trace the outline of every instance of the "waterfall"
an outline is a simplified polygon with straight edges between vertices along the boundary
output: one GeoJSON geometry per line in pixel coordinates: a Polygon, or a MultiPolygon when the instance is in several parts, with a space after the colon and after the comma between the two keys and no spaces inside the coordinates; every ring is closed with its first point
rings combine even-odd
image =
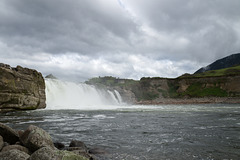
{"type": "Polygon", "coordinates": [[[119,103],[123,103],[122,100],[122,98],[120,94],[117,90],[114,90],[114,92],[116,95],[117,99],[119,103]]]}
{"type": "Polygon", "coordinates": [[[115,102],[115,103],[119,103],[118,99],[116,97],[113,92],[112,92],[108,90],[107,92],[108,92],[111,97],[115,102]]]}
{"type": "Polygon", "coordinates": [[[116,91],[113,92],[108,90],[107,91],[98,89],[93,86],[82,83],[76,83],[63,81],[55,79],[45,79],[46,87],[46,99],[47,109],[101,109],[102,107],[107,108],[105,107],[120,105],[122,101],[121,98],[120,94],[116,91]]]}

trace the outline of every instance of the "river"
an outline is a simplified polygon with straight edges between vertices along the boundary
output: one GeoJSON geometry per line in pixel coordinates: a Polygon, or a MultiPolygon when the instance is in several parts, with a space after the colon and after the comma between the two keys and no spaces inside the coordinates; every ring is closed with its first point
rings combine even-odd
{"type": "Polygon", "coordinates": [[[50,109],[31,111],[16,112],[0,114],[0,122],[4,123],[16,129],[25,129],[31,124],[39,126],[51,134],[54,141],[62,142],[67,146],[72,139],[83,141],[88,147],[92,148],[96,147],[104,150],[108,153],[100,156],[100,159],[133,160],[156,160],[165,159],[174,160],[199,159],[208,160],[231,159],[235,160],[240,159],[240,104],[205,104],[203,105],[171,105],[149,106],[128,106],[122,105],[101,109],[82,110],[78,109],[50,109]]]}

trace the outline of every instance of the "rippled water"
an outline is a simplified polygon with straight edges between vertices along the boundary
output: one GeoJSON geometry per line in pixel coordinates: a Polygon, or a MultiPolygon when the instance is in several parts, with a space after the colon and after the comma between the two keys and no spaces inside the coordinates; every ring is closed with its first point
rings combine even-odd
{"type": "Polygon", "coordinates": [[[202,159],[206,160],[215,159],[240,159],[240,105],[212,105],[173,105],[151,106],[123,106],[110,110],[92,110],[88,111],[78,110],[43,110],[12,113],[0,114],[0,122],[4,123],[16,129],[26,129],[28,125],[33,124],[38,126],[49,132],[55,141],[59,141],[68,145],[71,140],[75,139],[83,141],[90,147],[97,147],[106,150],[108,154],[103,155],[102,159],[150,160],[169,159],[202,159]]]}

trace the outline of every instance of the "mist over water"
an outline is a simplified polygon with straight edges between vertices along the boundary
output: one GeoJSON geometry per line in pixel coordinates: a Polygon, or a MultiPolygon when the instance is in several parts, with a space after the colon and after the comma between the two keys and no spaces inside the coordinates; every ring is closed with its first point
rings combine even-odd
{"type": "Polygon", "coordinates": [[[122,102],[121,96],[115,89],[114,91],[104,90],[97,89],[96,87],[82,83],[76,83],[63,81],[55,79],[47,79],[45,80],[46,86],[46,99],[47,109],[75,109],[84,110],[95,109],[93,110],[100,109],[110,109],[117,108],[115,107],[122,104],[122,102]]]}

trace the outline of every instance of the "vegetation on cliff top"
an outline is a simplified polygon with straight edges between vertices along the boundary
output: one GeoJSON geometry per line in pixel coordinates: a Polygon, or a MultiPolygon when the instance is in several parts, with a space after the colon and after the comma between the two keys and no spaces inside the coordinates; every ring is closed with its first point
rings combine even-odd
{"type": "Polygon", "coordinates": [[[228,96],[228,93],[224,90],[220,88],[221,87],[215,85],[215,86],[208,87],[207,88],[205,84],[198,83],[194,83],[192,84],[187,88],[185,92],[179,93],[179,97],[185,96],[192,97],[224,97],[228,96]]]}
{"type": "Polygon", "coordinates": [[[154,91],[151,91],[149,90],[150,84],[148,84],[148,80],[144,78],[143,77],[140,81],[138,80],[126,79],[122,79],[110,76],[105,76],[107,77],[98,77],[92,78],[85,82],[87,84],[94,85],[100,88],[112,88],[116,89],[119,88],[132,91],[136,97],[136,98],[138,101],[143,100],[152,100],[158,97],[159,95],[159,93],[154,91]]]}
{"type": "Polygon", "coordinates": [[[99,87],[103,87],[103,88],[107,86],[112,87],[117,87],[115,86],[121,87],[126,86],[130,86],[135,84],[139,82],[137,80],[127,79],[122,79],[110,76],[106,76],[104,77],[96,77],[92,78],[85,82],[86,84],[95,85],[99,87]]]}
{"type": "Polygon", "coordinates": [[[94,85],[98,87],[105,88],[110,88],[117,89],[119,88],[130,91],[134,94],[137,101],[150,101],[163,98],[191,98],[214,97],[226,97],[234,95],[239,95],[240,92],[236,91],[233,92],[225,87],[227,83],[231,83],[228,78],[230,76],[236,76],[240,75],[240,66],[236,66],[232,67],[218,70],[206,71],[208,72],[193,74],[194,75],[187,74],[174,79],[165,78],[157,77],[149,78],[151,77],[144,77],[140,79],[142,80],[123,79],[112,77],[111,76],[105,77],[92,78],[85,83],[89,84],[94,85]]]}

